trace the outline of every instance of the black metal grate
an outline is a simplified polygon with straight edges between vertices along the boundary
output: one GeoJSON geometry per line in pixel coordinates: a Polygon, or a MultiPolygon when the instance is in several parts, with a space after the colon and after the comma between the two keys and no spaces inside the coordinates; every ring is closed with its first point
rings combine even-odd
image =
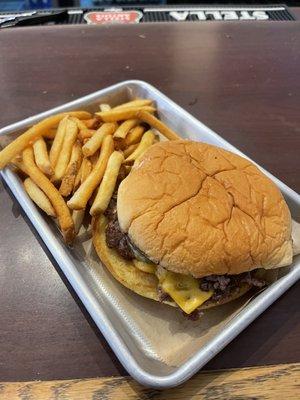
{"type": "MultiPolygon", "coordinates": [[[[188,13],[187,16],[181,19],[183,21],[202,22],[197,15],[197,11],[203,11],[206,16],[206,21],[213,21],[215,20],[214,16],[209,13],[213,10],[221,12],[231,10],[236,12],[238,18],[241,18],[243,12],[248,10],[249,15],[253,17],[253,9],[266,12],[267,19],[262,19],[259,21],[290,21],[295,20],[295,18],[287,6],[278,4],[261,6],[261,5],[240,6],[236,5],[220,6],[214,4],[210,6],[147,6],[143,7],[137,6],[118,7],[118,10],[122,10],[126,11],[133,10],[138,10],[142,12],[143,16],[140,22],[180,22],[169,13],[176,11],[179,13],[188,13]]],[[[55,24],[85,24],[86,22],[84,16],[87,12],[109,10],[110,7],[96,7],[98,8],[86,9],[82,9],[78,8],[74,9],[68,9],[66,19],[55,22],[55,24]]],[[[61,9],[54,9],[50,10],[43,10],[37,11],[41,15],[48,13],[49,14],[61,11],[61,9]]],[[[5,17],[6,14],[14,15],[14,13],[0,13],[0,20],[5,17]]],[[[229,19],[225,21],[232,21],[229,19]]]]}

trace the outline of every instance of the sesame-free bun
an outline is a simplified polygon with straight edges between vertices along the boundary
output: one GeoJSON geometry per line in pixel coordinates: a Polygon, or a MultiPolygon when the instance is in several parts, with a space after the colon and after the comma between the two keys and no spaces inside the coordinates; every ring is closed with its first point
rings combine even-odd
{"type": "Polygon", "coordinates": [[[266,269],[289,265],[292,261],[291,218],[289,210],[281,193],[274,183],[268,178],[250,161],[233,153],[209,144],[182,140],[157,143],[150,147],[121,184],[118,191],[117,204],[118,219],[122,230],[127,233],[131,241],[152,261],[171,271],[184,274],[190,274],[198,278],[214,274],[238,274],[261,267],[266,269]]]}

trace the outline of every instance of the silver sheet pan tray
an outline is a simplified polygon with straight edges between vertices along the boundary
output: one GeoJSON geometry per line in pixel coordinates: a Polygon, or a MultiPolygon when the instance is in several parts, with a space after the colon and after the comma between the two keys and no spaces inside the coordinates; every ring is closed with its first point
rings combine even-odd
{"type": "MultiPolygon", "coordinates": [[[[55,225],[45,218],[28,197],[19,179],[10,169],[7,168],[0,173],[15,196],[89,313],[120,361],[132,377],[142,384],[150,387],[163,389],[176,386],[187,380],[209,361],[291,286],[300,278],[300,257],[295,257],[293,265],[284,271],[277,280],[249,301],[249,298],[223,309],[225,318],[220,321],[217,314],[212,311],[207,312],[203,320],[193,325],[183,319],[176,310],[140,297],[124,288],[110,276],[95,258],[89,242],[80,251],[76,245],[72,248],[65,246],[55,225]],[[182,338],[182,347],[178,349],[178,338],[182,338]],[[173,351],[172,357],[164,350],[169,348],[173,351]],[[149,330],[149,324],[156,328],[149,330]]],[[[149,84],[142,81],[125,81],[6,127],[0,130],[0,135],[10,135],[15,136],[42,119],[56,113],[79,109],[97,111],[99,103],[104,102],[116,105],[136,97],[151,98],[157,103],[159,118],[185,138],[207,142],[241,154],[237,149],[149,84]]],[[[264,171],[279,187],[286,199],[295,219],[300,210],[300,196],[268,172],[264,171]]]]}

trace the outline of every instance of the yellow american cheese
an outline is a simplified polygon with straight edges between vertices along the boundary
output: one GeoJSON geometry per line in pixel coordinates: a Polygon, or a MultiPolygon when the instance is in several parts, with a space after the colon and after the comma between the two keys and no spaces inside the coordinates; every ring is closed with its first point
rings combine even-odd
{"type": "Polygon", "coordinates": [[[178,305],[185,313],[189,314],[199,307],[213,295],[213,291],[202,291],[199,287],[199,281],[191,276],[184,275],[172,272],[159,268],[154,264],[147,263],[136,259],[132,260],[136,268],[144,272],[157,275],[160,284],[162,288],[178,305]]]}
{"type": "Polygon", "coordinates": [[[158,274],[158,278],[161,286],[164,291],[174,300],[185,313],[189,314],[199,307],[213,295],[213,291],[202,291],[199,287],[199,281],[191,276],[184,275],[164,270],[162,271],[160,270],[158,274]]]}

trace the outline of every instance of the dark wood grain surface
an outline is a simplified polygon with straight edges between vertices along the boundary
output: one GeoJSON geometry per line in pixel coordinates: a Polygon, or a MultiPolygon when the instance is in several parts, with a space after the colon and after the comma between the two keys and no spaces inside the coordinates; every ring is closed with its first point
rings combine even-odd
{"type": "MultiPolygon", "coordinates": [[[[31,28],[1,31],[0,40],[0,102],[1,106],[0,127],[123,80],[132,78],[146,80],[158,88],[294,189],[300,192],[300,77],[299,73],[300,51],[300,22],[271,23],[219,23],[197,24],[192,23],[105,27],[68,26],[64,27],[31,28]]],[[[0,194],[1,229],[0,234],[0,380],[64,379],[114,375],[125,373],[59,271],[43,247],[32,227],[20,212],[19,206],[1,185],[0,194]]],[[[296,301],[300,288],[299,283],[291,289],[220,354],[205,367],[214,369],[299,361],[300,310],[296,301]]]]}

